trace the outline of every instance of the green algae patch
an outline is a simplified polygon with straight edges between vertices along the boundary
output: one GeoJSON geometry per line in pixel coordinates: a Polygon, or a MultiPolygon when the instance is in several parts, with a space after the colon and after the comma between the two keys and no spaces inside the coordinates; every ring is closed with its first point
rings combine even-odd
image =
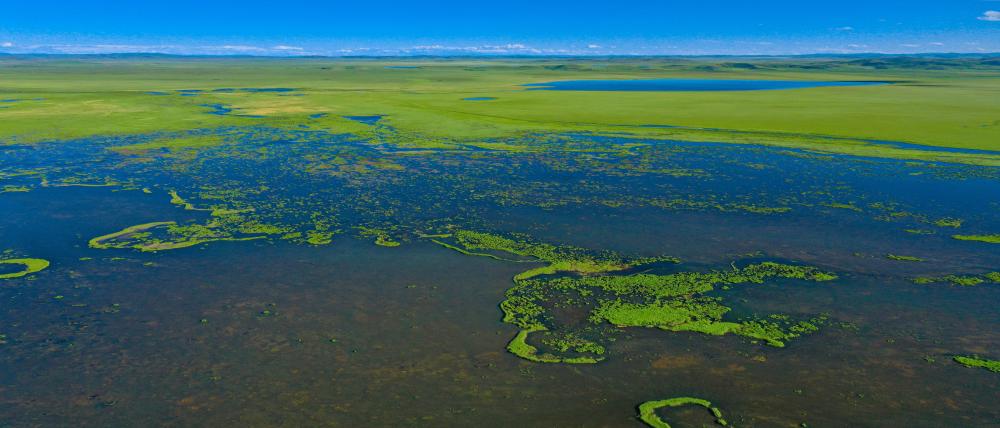
{"type": "Polygon", "coordinates": [[[821,205],[831,208],[834,208],[860,212],[864,211],[861,208],[853,204],[845,203],[826,203],[821,205]]]}
{"type": "Polygon", "coordinates": [[[30,188],[25,186],[9,185],[5,185],[0,188],[0,193],[21,193],[30,192],[30,188]]]}
{"type": "MultiPolygon", "coordinates": [[[[590,321],[596,323],[607,322],[620,327],[651,327],[676,332],[685,331],[713,335],[733,334],[764,341],[773,347],[784,347],[787,341],[818,330],[826,317],[816,317],[806,320],[794,321],[786,315],[773,314],[765,318],[728,321],[723,318],[731,310],[720,298],[707,296],[715,287],[748,283],[762,283],[769,278],[776,277],[817,281],[829,281],[837,277],[810,267],[786,265],[772,262],[766,262],[739,269],[706,273],[680,273],[668,275],[639,275],[570,279],[574,284],[563,283],[557,286],[572,288],[599,288],[607,298],[599,299],[597,308],[591,312],[590,321]]],[[[556,279],[563,282],[568,279],[556,279]]]]}
{"type": "Polygon", "coordinates": [[[891,254],[887,254],[886,257],[888,259],[898,261],[921,262],[925,261],[924,259],[917,257],[913,256],[899,255],[891,254]]]}
{"type": "Polygon", "coordinates": [[[988,243],[995,244],[1000,244],[1000,234],[989,234],[987,235],[952,235],[953,239],[964,241],[972,241],[988,243]]]}
{"type": "MultiPolygon", "coordinates": [[[[505,261],[512,261],[517,262],[520,260],[509,260],[498,256],[493,254],[474,252],[458,246],[436,239],[431,239],[431,241],[446,248],[460,253],[466,255],[473,256],[477,256],[491,258],[496,260],[505,261]]],[[[450,235],[445,235],[445,237],[450,237],[450,235]]]]}
{"type": "Polygon", "coordinates": [[[213,208],[198,208],[188,201],[180,196],[178,192],[174,190],[170,190],[169,195],[171,196],[170,203],[176,205],[182,206],[185,210],[198,211],[213,211],[213,208]]]}
{"type": "Polygon", "coordinates": [[[961,227],[964,222],[964,220],[956,218],[952,218],[948,217],[949,218],[943,218],[936,220],[933,224],[939,227],[946,227],[957,228],[961,227]]]}
{"type": "Polygon", "coordinates": [[[154,228],[168,226],[177,224],[173,221],[168,221],[164,222],[153,222],[131,226],[125,228],[119,231],[93,238],[88,241],[89,248],[101,249],[122,248],[131,247],[127,243],[115,242],[124,238],[141,238],[148,235],[147,231],[154,228]]]}
{"type": "MultiPolygon", "coordinates": [[[[494,234],[464,230],[458,230],[453,235],[457,245],[449,245],[450,248],[468,255],[481,255],[490,254],[475,251],[485,251],[500,252],[522,257],[533,258],[549,265],[528,270],[515,276],[515,281],[525,280],[542,275],[550,275],[562,272],[570,272],[580,274],[593,274],[625,270],[632,266],[660,261],[677,262],[676,258],[668,257],[648,258],[627,262],[621,257],[611,253],[593,254],[584,249],[570,246],[559,246],[551,244],[535,242],[523,235],[502,236],[494,234]]],[[[497,256],[491,257],[504,260],[497,256]]]]}
{"type": "Polygon", "coordinates": [[[401,245],[401,243],[385,236],[377,236],[375,242],[376,245],[386,247],[397,247],[401,245]]]}
{"type": "Polygon", "coordinates": [[[949,275],[934,277],[925,276],[913,278],[912,281],[916,284],[921,284],[948,283],[952,285],[966,287],[979,285],[987,282],[1000,283],[1000,272],[990,272],[980,275],[957,275],[953,274],[949,275]]]}
{"type": "Polygon", "coordinates": [[[510,262],[542,262],[547,264],[516,274],[500,305],[504,322],[519,327],[520,331],[508,344],[507,351],[531,361],[553,363],[580,363],[603,359],[607,344],[626,328],[643,327],[675,332],[692,332],[710,335],[738,335],[776,347],[784,347],[788,341],[817,331],[826,320],[825,316],[797,318],[782,313],[742,319],[729,319],[730,308],[720,296],[711,295],[717,288],[740,284],[761,284],[776,278],[820,282],[835,280],[837,276],[813,267],[767,262],[709,272],[683,272],[661,275],[649,273],[627,273],[634,270],[654,267],[661,263],[680,263],[676,258],[663,256],[631,258],[609,252],[592,252],[581,248],[537,242],[524,235],[503,235],[461,230],[451,233],[454,243],[433,239],[438,244],[467,255],[482,256],[510,262]],[[575,321],[560,320],[555,308],[578,308],[588,314],[583,319],[575,321]],[[550,352],[543,352],[526,341],[530,332],[542,335],[540,341],[550,352]],[[583,353],[586,357],[565,356],[566,352],[583,353]],[[498,254],[510,254],[514,259],[502,257],[498,254]]]}
{"type": "Polygon", "coordinates": [[[213,136],[196,136],[198,137],[176,138],[162,138],[147,142],[122,146],[113,146],[108,149],[121,154],[145,154],[151,151],[165,150],[171,152],[179,152],[195,150],[213,147],[224,143],[220,138],[213,136]]]}
{"type": "Polygon", "coordinates": [[[48,260],[35,258],[21,258],[17,259],[10,259],[0,260],[0,264],[11,264],[25,266],[21,271],[3,274],[0,274],[0,279],[9,279],[23,277],[43,270],[49,267],[50,263],[48,260]]]}
{"type": "MultiPolygon", "coordinates": [[[[334,233],[325,231],[310,230],[306,234],[306,241],[308,244],[317,246],[322,245],[326,245],[331,244],[334,233]]],[[[301,235],[292,235],[287,235],[288,239],[296,239],[301,235]]]]}
{"type": "Polygon", "coordinates": [[[538,348],[527,343],[528,334],[547,330],[541,326],[533,328],[520,330],[508,344],[506,348],[510,353],[522,358],[533,362],[546,363],[587,364],[593,364],[602,361],[604,357],[591,357],[587,356],[575,357],[563,357],[545,353],[539,353],[538,348]]]}
{"type": "Polygon", "coordinates": [[[389,231],[381,229],[358,226],[359,236],[368,238],[375,237],[374,243],[379,246],[386,247],[397,247],[401,245],[401,243],[391,238],[389,231]]]}
{"type": "MultiPolygon", "coordinates": [[[[789,212],[793,209],[789,207],[773,207],[744,203],[721,203],[714,200],[701,200],[693,198],[682,198],[666,199],[654,198],[647,201],[649,205],[665,209],[674,210],[716,210],[722,212],[743,212],[753,214],[767,215],[780,214],[789,212]]],[[[617,205],[612,201],[607,201],[604,205],[613,206],[617,205]]]]}
{"type": "Polygon", "coordinates": [[[1000,360],[994,360],[981,358],[977,356],[954,356],[953,360],[961,365],[972,368],[982,368],[995,373],[1000,373],[1000,360]]]}
{"type": "Polygon", "coordinates": [[[790,212],[793,209],[789,207],[771,207],[748,204],[732,204],[730,208],[754,214],[778,214],[790,212]]]}
{"type": "Polygon", "coordinates": [[[93,238],[88,243],[89,248],[102,249],[124,249],[129,248],[147,252],[171,250],[185,248],[208,242],[219,241],[243,241],[263,238],[263,236],[235,237],[211,225],[192,224],[188,225],[179,225],[173,221],[147,223],[128,227],[119,231],[93,238]]]}
{"type": "Polygon", "coordinates": [[[644,402],[638,406],[638,418],[647,425],[654,428],[671,428],[671,425],[658,416],[656,412],[658,409],[670,407],[678,407],[690,405],[700,406],[708,410],[715,419],[716,423],[722,426],[727,426],[728,422],[725,420],[721,410],[714,406],[710,401],[698,398],[690,397],[677,397],[669,399],[644,402]]]}
{"type": "Polygon", "coordinates": [[[986,281],[980,277],[970,276],[964,276],[950,275],[943,278],[946,281],[959,286],[973,286],[981,284],[986,281]]]}

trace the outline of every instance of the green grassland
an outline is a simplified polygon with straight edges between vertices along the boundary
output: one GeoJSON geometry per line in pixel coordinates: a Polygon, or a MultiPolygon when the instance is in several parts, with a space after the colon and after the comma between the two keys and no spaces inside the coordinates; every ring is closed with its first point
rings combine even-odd
{"type": "MultiPolygon", "coordinates": [[[[451,141],[479,141],[534,133],[583,132],[650,138],[763,144],[865,156],[1000,165],[1000,154],[954,153],[935,148],[1000,150],[1000,66],[996,59],[968,58],[929,60],[894,58],[879,60],[837,59],[749,59],[734,65],[731,59],[638,58],[634,59],[307,59],[124,57],[0,57],[0,98],[21,100],[0,104],[0,142],[10,144],[110,134],[126,134],[238,125],[298,126],[358,133],[371,132],[367,125],[344,119],[342,115],[386,115],[385,121],[412,145],[439,145],[451,141]],[[697,92],[593,92],[525,90],[521,84],[557,80],[678,78],[893,81],[892,86],[834,87],[773,91],[697,92]],[[296,88],[296,92],[208,92],[186,97],[174,91],[183,89],[268,88],[296,88]],[[871,139],[902,142],[926,146],[926,150],[897,148],[863,141],[871,139]],[[205,105],[220,103],[236,109],[233,115],[213,115],[205,105]],[[468,97],[497,97],[491,101],[463,101],[468,97]],[[386,65],[406,65],[418,68],[390,68],[386,65]],[[673,128],[645,127],[641,125],[669,125],[673,128]],[[149,95],[152,90],[169,95],[149,95]]],[[[497,145],[489,148],[514,151],[519,148],[497,145]]]]}

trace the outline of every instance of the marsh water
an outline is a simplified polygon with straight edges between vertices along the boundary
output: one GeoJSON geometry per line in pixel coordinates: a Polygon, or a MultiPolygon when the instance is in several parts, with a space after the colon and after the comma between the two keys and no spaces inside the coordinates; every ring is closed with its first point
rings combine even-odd
{"type": "MultiPolygon", "coordinates": [[[[911,426],[997,426],[1000,375],[952,362],[953,355],[997,356],[1000,351],[1000,284],[914,283],[913,278],[984,274],[1000,267],[997,244],[955,240],[950,235],[1000,232],[1000,173],[995,168],[857,158],[755,146],[652,141],[590,136],[529,136],[527,142],[561,150],[504,152],[477,149],[408,151],[345,135],[255,128],[198,131],[235,142],[194,156],[118,153],[105,148],[146,142],[163,136],[106,137],[5,148],[0,163],[7,184],[30,186],[32,190],[0,193],[0,243],[18,254],[50,259],[52,267],[29,277],[0,282],[0,426],[536,426],[641,427],[635,408],[644,401],[681,396],[702,397],[720,408],[734,427],[911,426]],[[504,322],[498,304],[526,265],[461,254],[406,230],[430,231],[450,225],[504,233],[524,233],[539,241],[625,254],[678,256],[678,271],[706,271],[762,259],[805,264],[838,274],[838,280],[820,283],[781,280],[717,291],[737,315],[758,313],[825,314],[829,320],[817,331],[776,348],[739,337],[629,327],[610,345],[606,361],[587,365],[535,363],[504,351],[517,328],[504,322]],[[88,248],[88,239],[133,225],[157,221],[203,222],[210,214],[171,203],[170,189],[206,205],[212,194],[236,195],[227,204],[252,203],[260,217],[289,226],[320,212],[337,219],[341,231],[328,245],[309,245],[282,239],[218,242],[162,252],[88,248]],[[353,224],[380,225],[398,234],[403,245],[387,248],[350,232],[353,224]],[[894,260],[886,255],[907,255],[924,261],[894,260]]],[[[677,408],[661,414],[677,427],[711,424],[703,409],[677,408]]],[[[378,115],[353,118],[378,127],[378,115]]]]}
{"type": "Polygon", "coordinates": [[[854,86],[867,86],[888,84],[888,82],[842,81],[800,81],[776,80],[700,79],[622,79],[620,80],[573,80],[526,84],[525,86],[532,90],[587,91],[744,91],[800,89],[818,87],[854,86]]]}

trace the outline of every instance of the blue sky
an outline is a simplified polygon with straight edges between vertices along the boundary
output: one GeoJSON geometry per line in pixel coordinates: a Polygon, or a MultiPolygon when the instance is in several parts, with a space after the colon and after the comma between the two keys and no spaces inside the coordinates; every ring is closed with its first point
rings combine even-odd
{"type": "Polygon", "coordinates": [[[480,2],[464,1],[257,1],[253,0],[93,1],[16,0],[0,6],[0,52],[76,53],[153,52],[188,54],[321,55],[500,54],[778,54],[882,52],[895,53],[928,52],[1000,52],[1000,0],[876,1],[843,0],[839,1],[687,1],[581,0],[573,1],[517,0],[480,2]]]}

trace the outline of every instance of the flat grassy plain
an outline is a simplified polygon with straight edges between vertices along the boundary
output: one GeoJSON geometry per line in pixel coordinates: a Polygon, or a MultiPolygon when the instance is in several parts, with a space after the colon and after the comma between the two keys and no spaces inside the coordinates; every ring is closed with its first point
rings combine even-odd
{"type": "MultiPolygon", "coordinates": [[[[379,115],[412,145],[492,140],[534,133],[590,133],[658,139],[763,144],[865,156],[1000,165],[1000,153],[961,153],[948,149],[1000,150],[1000,64],[990,58],[780,59],[684,59],[670,58],[600,59],[352,59],[300,58],[294,59],[131,57],[0,57],[0,99],[17,101],[0,103],[0,141],[7,144],[114,134],[128,134],[227,126],[262,125],[293,128],[305,123],[311,128],[360,133],[369,132],[369,126],[341,117],[351,115],[379,115]],[[657,78],[756,79],[838,81],[888,81],[891,85],[763,91],[699,92],[593,92],[528,90],[523,84],[558,80],[657,78]],[[293,88],[291,92],[244,92],[238,88],[293,88]],[[215,103],[234,109],[232,114],[208,114],[215,103]],[[921,148],[873,144],[869,139],[925,146],[921,148]],[[464,101],[471,97],[495,97],[488,101],[464,101]]],[[[518,147],[497,146],[493,149],[514,150],[518,147]]]]}

